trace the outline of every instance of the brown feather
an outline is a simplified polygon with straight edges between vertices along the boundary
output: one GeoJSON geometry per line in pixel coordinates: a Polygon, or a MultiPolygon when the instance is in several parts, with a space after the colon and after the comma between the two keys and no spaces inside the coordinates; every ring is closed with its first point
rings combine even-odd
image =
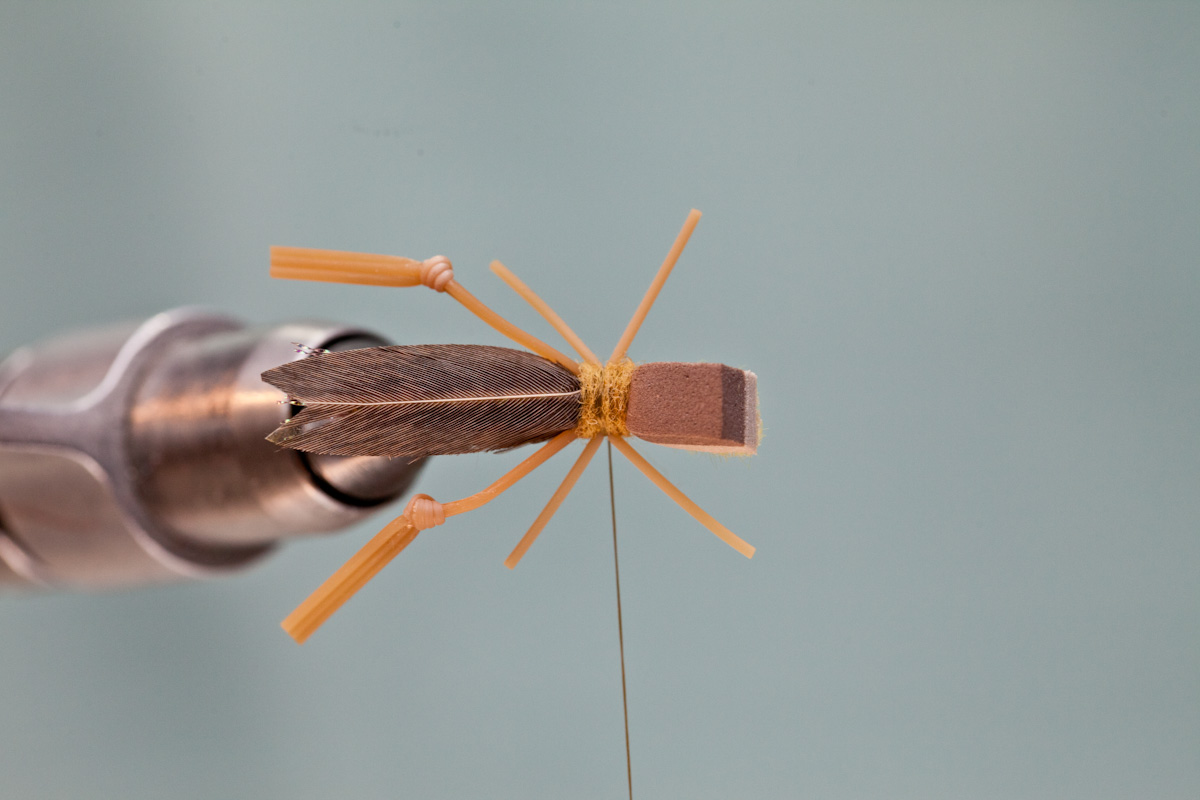
{"type": "Polygon", "coordinates": [[[514,349],[475,345],[420,345],[379,347],[324,354],[285,364],[264,372],[262,378],[305,406],[267,438],[274,443],[303,451],[336,455],[421,456],[500,450],[544,440],[577,425],[580,397],[578,377],[543,357],[514,349]]]}

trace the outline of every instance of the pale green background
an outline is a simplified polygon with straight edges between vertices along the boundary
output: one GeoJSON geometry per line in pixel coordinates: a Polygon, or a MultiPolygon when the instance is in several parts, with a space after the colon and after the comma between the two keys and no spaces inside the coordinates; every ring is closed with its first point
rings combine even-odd
{"type": "MultiPolygon", "coordinates": [[[[466,286],[539,334],[546,329],[485,267],[499,257],[542,293],[598,351],[609,349],[691,206],[706,214],[632,353],[639,360],[718,360],[757,371],[767,435],[757,459],[728,460],[644,446],[654,464],[760,549],[750,562],[723,546],[617,458],[635,791],[642,798],[1197,798],[1200,781],[1200,4],[983,3],[777,4],[70,4],[5,2],[0,7],[0,352],[62,329],[202,303],[260,322],[315,315],[364,324],[403,342],[505,342],[448,301],[425,292],[271,282],[265,275],[270,243],[452,257],[466,286]]],[[[0,796],[15,798],[619,798],[626,789],[605,474],[600,459],[517,572],[500,565],[568,466],[563,456],[490,508],[426,535],[302,650],[279,632],[276,622],[382,522],[381,517],[342,536],[293,545],[255,571],[214,583],[95,596],[14,597],[0,600],[0,796]]],[[[485,486],[518,455],[448,457],[430,465],[418,487],[446,500],[485,486]]]]}

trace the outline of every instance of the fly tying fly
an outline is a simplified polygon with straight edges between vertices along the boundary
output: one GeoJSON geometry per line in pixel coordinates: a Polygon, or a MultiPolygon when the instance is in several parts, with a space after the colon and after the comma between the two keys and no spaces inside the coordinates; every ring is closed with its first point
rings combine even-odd
{"type": "Polygon", "coordinates": [[[478,345],[427,345],[378,347],[332,353],[320,352],[265,372],[263,379],[285,392],[297,412],[268,437],[277,444],[311,453],[411,457],[501,450],[543,441],[543,446],[487,488],[463,499],[440,504],[428,495],[415,495],[402,514],[391,522],[281,623],[300,644],[422,531],[489,502],[578,438],[587,443],[555,493],[504,563],[511,569],[523,558],[584,471],[605,438],[657,486],[718,537],[749,559],[755,549],[707,513],[645,460],[627,441],[628,436],[683,449],[750,455],[756,451],[761,428],[757,410],[757,380],[754,373],[719,364],[666,362],[635,365],[625,355],[701,216],[693,209],[609,358],[604,364],[544,301],[498,261],[491,270],[539,312],[582,358],[577,362],[501,317],[460,286],[446,257],[438,256],[422,261],[392,256],[272,247],[271,272],[273,277],[390,286],[424,286],[450,295],[486,323],[531,352],[478,345]]]}

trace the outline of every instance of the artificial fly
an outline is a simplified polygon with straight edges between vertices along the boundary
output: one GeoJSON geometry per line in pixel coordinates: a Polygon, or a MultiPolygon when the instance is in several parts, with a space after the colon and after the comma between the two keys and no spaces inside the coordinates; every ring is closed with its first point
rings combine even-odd
{"type": "Polygon", "coordinates": [[[425,286],[451,296],[486,323],[528,350],[472,345],[385,346],[331,353],[320,350],[263,373],[263,379],[283,391],[298,411],[267,438],[282,446],[318,454],[416,457],[502,450],[541,441],[544,445],[482,492],[443,504],[421,493],[391,522],[283,621],[282,628],[300,644],[422,531],[491,501],[577,438],[588,442],[550,501],[505,561],[510,570],[521,560],[575,484],[605,438],[672,499],[708,529],[748,559],[755,549],[714,519],[658,472],[625,440],[629,435],[672,447],[749,455],[756,452],[760,431],[755,373],[716,364],[668,362],[634,365],[625,355],[701,216],[693,209],[608,361],[604,365],[552,309],[498,261],[490,269],[540,313],[580,355],[579,363],[503,319],[460,286],[446,257],[438,256],[422,261],[392,256],[278,247],[271,248],[272,277],[389,286],[425,286]]]}

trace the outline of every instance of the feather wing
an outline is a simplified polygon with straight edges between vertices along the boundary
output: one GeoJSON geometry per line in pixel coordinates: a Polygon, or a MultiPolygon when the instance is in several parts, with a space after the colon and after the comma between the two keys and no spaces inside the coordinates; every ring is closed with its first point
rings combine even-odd
{"type": "Polygon", "coordinates": [[[577,376],[543,357],[514,349],[477,345],[420,345],[378,347],[323,354],[285,364],[264,372],[262,378],[305,406],[267,438],[274,443],[307,452],[340,455],[408,456],[413,457],[499,450],[543,440],[576,426],[581,394],[577,376]]]}

